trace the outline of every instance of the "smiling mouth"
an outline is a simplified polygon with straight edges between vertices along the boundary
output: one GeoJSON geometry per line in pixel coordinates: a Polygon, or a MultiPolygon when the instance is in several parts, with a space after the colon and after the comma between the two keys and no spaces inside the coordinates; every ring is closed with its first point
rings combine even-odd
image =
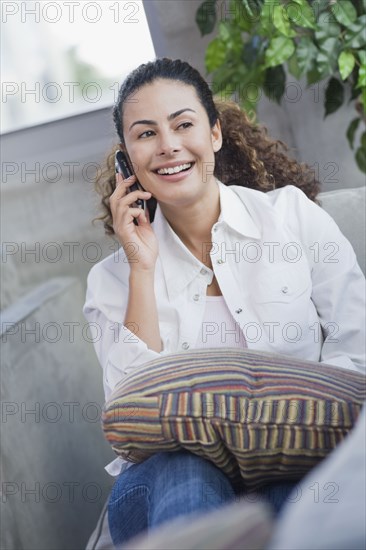
{"type": "Polygon", "coordinates": [[[192,167],[194,163],[184,163],[184,164],[173,167],[165,168],[163,168],[156,170],[156,173],[160,175],[168,175],[177,174],[188,170],[192,167]]]}

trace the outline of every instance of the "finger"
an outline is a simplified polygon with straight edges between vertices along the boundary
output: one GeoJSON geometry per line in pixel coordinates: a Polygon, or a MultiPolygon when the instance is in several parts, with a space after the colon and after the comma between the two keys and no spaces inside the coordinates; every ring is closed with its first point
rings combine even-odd
{"type": "Polygon", "coordinates": [[[125,178],[121,175],[123,174],[119,174],[122,179],[122,183],[127,187],[131,186],[131,185],[137,181],[136,176],[137,175],[133,174],[127,178],[125,178]]]}
{"type": "Polygon", "coordinates": [[[116,174],[116,187],[122,183],[124,182],[123,178],[122,173],[121,175],[118,171],[116,174]]]}
{"type": "Polygon", "coordinates": [[[133,205],[138,199],[147,200],[151,197],[151,193],[139,190],[137,190],[128,193],[120,197],[115,197],[118,199],[123,199],[123,203],[128,205],[129,206],[133,205]]]}
{"type": "Polygon", "coordinates": [[[149,226],[150,224],[148,217],[147,208],[146,210],[140,209],[141,212],[139,217],[138,218],[138,224],[141,226],[149,226]]]}
{"type": "Polygon", "coordinates": [[[134,175],[127,179],[124,179],[122,175],[118,173],[116,175],[116,187],[112,195],[118,199],[126,195],[128,187],[129,187],[135,182],[136,178],[136,176],[134,175]]]}
{"type": "Polygon", "coordinates": [[[127,213],[130,218],[129,222],[132,223],[134,219],[138,219],[138,222],[146,223],[146,217],[143,209],[135,207],[130,207],[127,213]]]}
{"type": "Polygon", "coordinates": [[[139,217],[141,213],[141,209],[137,208],[129,207],[124,210],[120,215],[114,215],[112,219],[116,222],[112,225],[116,234],[122,229],[132,224],[134,219],[139,217]]]}

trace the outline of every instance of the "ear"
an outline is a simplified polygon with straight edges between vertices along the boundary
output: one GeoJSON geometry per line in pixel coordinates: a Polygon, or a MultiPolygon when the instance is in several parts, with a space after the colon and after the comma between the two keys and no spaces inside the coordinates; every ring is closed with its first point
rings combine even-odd
{"type": "Polygon", "coordinates": [[[222,145],[222,138],[221,125],[219,120],[218,118],[216,122],[214,125],[211,129],[211,135],[213,150],[215,153],[217,152],[221,149],[222,145]]]}

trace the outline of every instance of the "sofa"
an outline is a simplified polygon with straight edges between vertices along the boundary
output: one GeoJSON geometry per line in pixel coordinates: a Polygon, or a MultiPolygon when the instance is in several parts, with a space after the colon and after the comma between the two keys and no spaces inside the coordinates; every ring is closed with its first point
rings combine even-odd
{"type": "MultiPolygon", "coordinates": [[[[5,550],[19,549],[30,550],[61,550],[89,548],[108,548],[108,544],[102,535],[106,524],[105,505],[113,480],[103,468],[115,456],[103,437],[100,420],[103,403],[102,373],[94,352],[92,327],[88,327],[82,313],[85,294],[85,283],[76,276],[60,275],[40,283],[17,299],[13,297],[2,311],[1,336],[2,459],[1,464],[2,489],[1,510],[1,547],[5,550]]],[[[335,220],[354,247],[360,266],[365,274],[365,187],[325,192],[319,195],[320,204],[335,220]]],[[[17,266],[8,261],[3,267],[2,282],[5,289],[14,282],[17,275],[17,266]]]]}

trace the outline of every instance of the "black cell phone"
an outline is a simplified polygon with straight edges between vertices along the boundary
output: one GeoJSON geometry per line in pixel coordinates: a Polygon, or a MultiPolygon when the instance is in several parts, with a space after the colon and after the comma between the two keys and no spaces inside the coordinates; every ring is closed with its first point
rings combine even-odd
{"type": "MultiPolygon", "coordinates": [[[[133,175],[133,171],[128,160],[127,155],[120,150],[115,151],[115,169],[116,173],[122,174],[123,178],[126,179],[133,175]]],[[[137,190],[144,190],[137,180],[136,182],[132,184],[129,188],[130,192],[137,190]]],[[[146,202],[142,199],[136,199],[138,200],[134,203],[137,207],[146,210],[146,202]]],[[[136,219],[134,220],[135,225],[139,225],[136,219]]]]}
{"type": "MultiPolygon", "coordinates": [[[[115,169],[116,173],[122,174],[123,178],[126,179],[130,177],[134,174],[126,155],[121,150],[117,150],[115,154],[115,169]]],[[[137,180],[136,182],[132,184],[129,188],[130,192],[137,190],[144,190],[137,180]]],[[[146,202],[139,198],[136,202],[137,207],[144,208],[144,202],[146,202]]]]}

